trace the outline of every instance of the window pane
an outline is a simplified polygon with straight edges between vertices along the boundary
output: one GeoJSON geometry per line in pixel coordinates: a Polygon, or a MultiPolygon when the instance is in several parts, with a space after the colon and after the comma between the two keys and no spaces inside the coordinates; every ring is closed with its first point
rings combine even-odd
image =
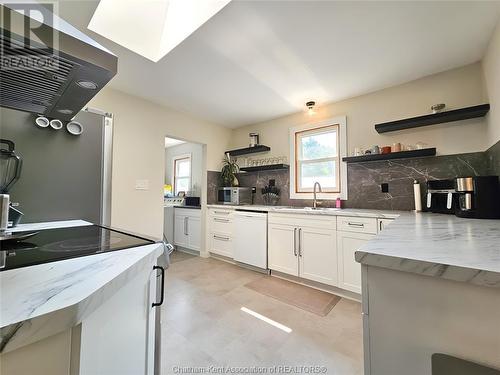
{"type": "Polygon", "coordinates": [[[328,158],[337,156],[337,132],[332,130],[332,131],[326,133],[307,135],[301,137],[301,153],[302,157],[301,160],[310,160],[322,158],[328,158]]]}
{"type": "Polygon", "coordinates": [[[189,191],[189,178],[178,178],[176,181],[176,193],[180,192],[178,191],[182,191],[186,192],[189,191]]]}
{"type": "Polygon", "coordinates": [[[319,182],[322,188],[333,188],[337,187],[336,176],[336,168],[335,161],[324,161],[326,162],[306,163],[301,163],[300,188],[313,188],[315,182],[319,182]]]}
{"type": "Polygon", "coordinates": [[[190,160],[188,159],[184,159],[186,160],[180,160],[176,161],[177,167],[177,177],[189,177],[190,171],[190,160]]]}

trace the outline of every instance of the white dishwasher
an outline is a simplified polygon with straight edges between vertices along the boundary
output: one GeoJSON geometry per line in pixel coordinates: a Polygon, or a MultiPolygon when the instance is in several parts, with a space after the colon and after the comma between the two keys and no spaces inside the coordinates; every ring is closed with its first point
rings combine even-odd
{"type": "Polygon", "coordinates": [[[236,210],[233,217],[233,256],[236,261],[263,269],[267,269],[267,213],[250,211],[240,211],[236,210]]]}

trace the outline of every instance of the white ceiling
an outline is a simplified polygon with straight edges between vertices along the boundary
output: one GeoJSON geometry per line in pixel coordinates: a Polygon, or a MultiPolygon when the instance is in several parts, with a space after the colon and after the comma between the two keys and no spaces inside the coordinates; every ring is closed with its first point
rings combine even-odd
{"type": "Polygon", "coordinates": [[[180,140],[172,138],[165,137],[165,148],[167,148],[174,147],[174,146],[186,143],[185,141],[180,140]]]}
{"type": "Polygon", "coordinates": [[[500,2],[458,1],[421,2],[417,1],[388,2],[284,1],[233,1],[160,61],[154,63],[90,31],[86,27],[97,5],[96,1],[65,1],[59,5],[60,15],[114,52],[119,58],[119,74],[109,83],[112,87],[228,127],[235,127],[267,120],[299,111],[310,98],[321,104],[356,96],[478,61],[483,57],[500,13],[500,2]]]}

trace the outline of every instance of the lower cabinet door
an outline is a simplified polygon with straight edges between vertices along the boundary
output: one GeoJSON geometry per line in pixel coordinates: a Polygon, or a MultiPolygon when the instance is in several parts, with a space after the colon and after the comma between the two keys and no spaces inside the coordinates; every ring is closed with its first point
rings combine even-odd
{"type": "Polygon", "coordinates": [[[195,217],[188,217],[187,227],[188,239],[188,247],[193,250],[200,251],[201,247],[201,218],[195,217]]]}
{"type": "Polygon", "coordinates": [[[145,374],[152,375],[154,363],[154,342],[152,335],[154,335],[154,317],[155,311],[150,304],[155,290],[153,264],[140,272],[81,322],[81,327],[79,369],[79,375],[114,374],[145,374]]]}
{"type": "Polygon", "coordinates": [[[357,293],[361,293],[361,265],[355,261],[355,252],[363,245],[370,240],[376,235],[361,233],[338,231],[337,236],[338,262],[338,274],[339,278],[338,287],[357,293]]]}
{"type": "Polygon", "coordinates": [[[299,276],[298,267],[298,249],[296,241],[296,234],[298,230],[295,226],[282,225],[269,223],[268,228],[268,265],[269,269],[295,276],[299,276]]]}
{"type": "Polygon", "coordinates": [[[299,245],[299,271],[300,277],[326,284],[336,286],[338,281],[337,258],[337,252],[336,231],[327,229],[319,229],[303,227],[299,229],[298,237],[299,245]]]}
{"type": "Polygon", "coordinates": [[[174,242],[175,246],[188,247],[188,237],[186,233],[187,223],[185,222],[189,219],[185,216],[176,215],[174,221],[174,242]]]}

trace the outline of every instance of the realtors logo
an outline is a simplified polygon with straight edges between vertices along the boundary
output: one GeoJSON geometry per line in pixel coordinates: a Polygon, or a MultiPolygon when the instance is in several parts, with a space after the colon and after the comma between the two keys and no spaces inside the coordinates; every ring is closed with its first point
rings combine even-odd
{"type": "Polygon", "coordinates": [[[54,17],[57,6],[57,2],[2,2],[1,8],[0,29],[2,38],[0,46],[1,70],[12,70],[57,69],[58,63],[57,53],[59,38],[57,28],[58,17],[54,17]]]}

